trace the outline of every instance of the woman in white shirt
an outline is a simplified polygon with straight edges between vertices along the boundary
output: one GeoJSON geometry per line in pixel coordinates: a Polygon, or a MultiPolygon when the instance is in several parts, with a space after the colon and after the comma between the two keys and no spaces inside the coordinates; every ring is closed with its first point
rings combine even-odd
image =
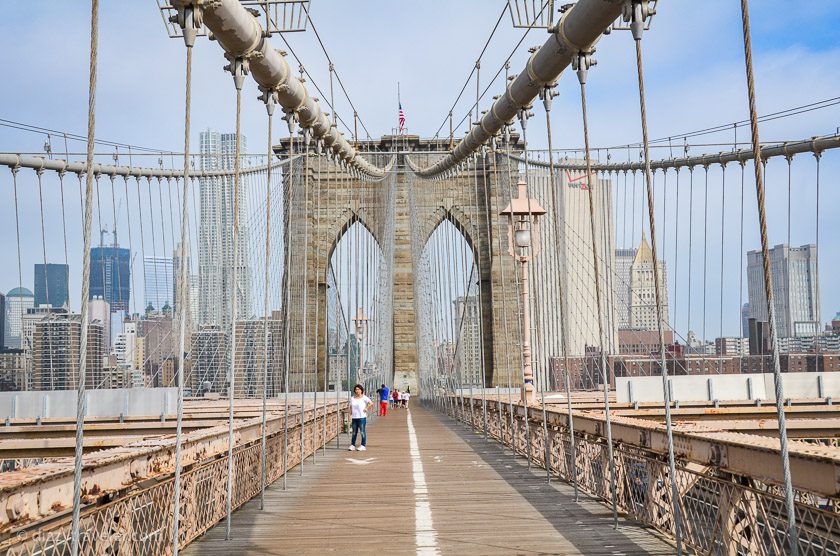
{"type": "Polygon", "coordinates": [[[371,399],[364,394],[364,387],[358,383],[354,388],[354,396],[350,399],[350,404],[352,423],[351,427],[352,433],[351,444],[349,447],[350,452],[356,450],[356,441],[358,432],[361,431],[361,444],[358,450],[362,451],[366,451],[366,425],[367,411],[374,406],[371,399]]]}

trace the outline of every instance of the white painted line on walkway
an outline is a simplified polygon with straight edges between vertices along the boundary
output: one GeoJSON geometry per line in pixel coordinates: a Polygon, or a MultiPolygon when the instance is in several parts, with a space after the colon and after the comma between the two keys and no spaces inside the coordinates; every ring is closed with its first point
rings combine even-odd
{"type": "Polygon", "coordinates": [[[420,555],[440,555],[437,542],[437,533],[434,527],[432,517],[428,491],[422,464],[418,443],[409,408],[407,412],[407,420],[410,448],[410,455],[412,463],[415,501],[415,531],[416,553],[420,555]]]}

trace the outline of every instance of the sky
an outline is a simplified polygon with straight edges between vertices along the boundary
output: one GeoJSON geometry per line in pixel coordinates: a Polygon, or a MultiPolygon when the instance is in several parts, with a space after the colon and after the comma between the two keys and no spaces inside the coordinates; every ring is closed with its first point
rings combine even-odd
{"type": "MultiPolygon", "coordinates": [[[[409,132],[431,137],[440,128],[506,2],[502,0],[355,1],[311,0],[311,16],[364,125],[373,137],[390,132],[397,124],[397,82],[409,132]]],[[[725,0],[664,0],[643,42],[650,135],[656,139],[747,118],[739,3],[725,0]]],[[[184,46],[180,39],[168,38],[156,3],[151,0],[105,0],[101,1],[96,137],[162,151],[181,151],[183,139],[184,46]]],[[[88,84],[89,2],[34,0],[7,6],[0,24],[0,49],[9,61],[0,94],[0,118],[80,134],[86,130],[88,84]]],[[[840,4],[831,0],[811,0],[792,4],[779,0],[751,2],[759,114],[764,114],[840,95],[840,4]]],[[[599,43],[587,85],[592,145],[606,147],[635,143],[641,138],[633,45],[629,32],[617,30],[599,43]]],[[[192,151],[198,150],[198,131],[208,128],[229,131],[234,127],[234,87],[218,44],[199,37],[193,66],[192,151]]],[[[840,311],[840,295],[830,280],[840,272],[840,232],[836,216],[840,155],[826,152],[821,162],[820,235],[823,321],[840,311]]],[[[740,252],[730,239],[739,223],[730,195],[728,209],[721,210],[721,170],[709,169],[709,234],[725,225],[723,289],[727,304],[737,308],[740,252]]],[[[796,245],[816,241],[815,162],[812,156],[800,156],[792,164],[791,242],[796,245]]],[[[23,283],[32,287],[32,264],[43,260],[37,185],[33,172],[21,171],[18,178],[23,283]]],[[[561,78],[552,114],[554,145],[577,149],[583,144],[577,80],[570,71],[561,78]]],[[[834,107],[761,124],[763,141],[792,140],[835,132],[840,124],[840,108],[834,107]]],[[[0,168],[0,292],[19,285],[10,172],[0,168]]],[[[767,187],[771,245],[787,241],[787,163],[776,159],[768,164],[767,187]]],[[[482,58],[480,84],[482,91],[524,33],[505,16],[482,58]]],[[[311,29],[286,37],[322,91],[329,92],[328,63],[311,29]]],[[[263,151],[266,118],[254,82],[248,79],[243,94],[242,128],[252,153],[263,151]]],[[[44,202],[48,259],[63,259],[62,231],[53,175],[44,202]]],[[[0,126],[0,152],[40,152],[46,136],[0,126]]],[[[758,248],[754,193],[748,180],[745,213],[745,249],[758,248]]],[[[532,30],[511,58],[513,72],[521,71],[528,56],[527,48],[545,42],[545,30],[532,30]]],[[[538,104],[528,134],[533,149],[546,145],[542,108],[538,104]]],[[[71,298],[81,290],[72,253],[82,252],[78,229],[70,230],[71,298]]],[[[666,250],[688,250],[687,234],[664,231],[666,250]]],[[[457,123],[475,101],[474,81],[453,111],[457,123]]],[[[352,126],[352,110],[336,84],[336,108],[352,126]]],[[[480,103],[483,110],[503,87],[498,78],[480,103]]],[[[732,132],[698,138],[697,142],[732,142],[732,132]]],[[[737,333],[736,309],[726,314],[726,333],[737,333]]],[[[709,244],[708,261],[720,260],[720,238],[709,244]]],[[[678,303],[693,303],[676,284],[670,295],[678,303]]],[[[707,295],[716,300],[722,283],[718,277],[707,286],[707,295]]],[[[68,224],[79,225],[79,208],[68,206],[68,224]]],[[[728,167],[726,184],[730,187],[739,169],[728,167]]],[[[691,146],[692,154],[727,148],[691,146]]],[[[70,152],[84,151],[84,143],[69,142],[70,152]]],[[[63,151],[63,142],[53,135],[53,151],[63,151]]],[[[685,210],[671,221],[685,225],[685,210]]],[[[156,166],[158,155],[152,155],[144,165],[156,166]]],[[[613,150],[615,160],[626,155],[624,149],[613,150]]],[[[739,139],[747,137],[746,127],[739,128],[739,139]]],[[[276,48],[288,49],[276,36],[276,48]]],[[[668,156],[657,148],[653,156],[668,156]]]]}

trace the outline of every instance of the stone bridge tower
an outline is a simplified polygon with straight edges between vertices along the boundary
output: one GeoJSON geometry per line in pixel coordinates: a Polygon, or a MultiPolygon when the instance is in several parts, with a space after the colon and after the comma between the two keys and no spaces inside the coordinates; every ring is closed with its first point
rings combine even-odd
{"type": "MultiPolygon", "coordinates": [[[[384,136],[380,140],[363,142],[359,148],[369,160],[381,167],[391,164],[387,177],[379,181],[365,181],[353,178],[322,156],[298,157],[284,177],[284,195],[290,200],[284,213],[284,222],[291,218],[289,243],[292,247],[289,264],[291,349],[290,390],[297,390],[317,359],[318,384],[305,384],[306,389],[323,389],[327,360],[326,336],[327,270],[333,251],[344,234],[357,222],[366,227],[382,251],[390,249],[393,255],[392,279],[393,313],[393,382],[399,389],[409,385],[414,393],[418,391],[418,340],[415,298],[414,248],[425,243],[439,225],[448,220],[461,232],[479,266],[485,379],[487,385],[508,384],[508,374],[515,385],[521,382],[517,339],[516,290],[513,261],[507,254],[507,222],[497,214],[505,206],[519,176],[516,165],[499,153],[495,165],[489,155],[455,178],[439,181],[424,181],[413,173],[412,166],[427,167],[448,150],[448,140],[428,140],[410,136],[384,136]]],[[[283,159],[290,153],[287,139],[274,149],[283,159]]]]}

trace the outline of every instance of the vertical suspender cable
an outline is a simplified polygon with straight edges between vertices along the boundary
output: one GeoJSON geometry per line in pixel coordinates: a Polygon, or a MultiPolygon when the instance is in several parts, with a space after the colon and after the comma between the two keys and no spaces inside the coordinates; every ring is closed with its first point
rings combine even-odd
{"type": "Polygon", "coordinates": [[[305,396],[307,384],[307,348],[309,340],[308,320],[309,306],[309,283],[310,275],[309,271],[308,242],[309,218],[309,170],[308,166],[310,133],[308,128],[303,128],[303,150],[304,208],[302,212],[304,221],[304,233],[303,244],[304,248],[303,263],[304,267],[302,341],[301,367],[300,371],[301,379],[300,436],[300,461],[299,474],[303,475],[303,464],[306,458],[305,433],[305,428],[306,407],[305,396]]]}
{"type": "Polygon", "coordinates": [[[236,92],[235,110],[236,114],[233,202],[233,213],[232,250],[233,254],[231,278],[230,323],[230,357],[228,369],[228,395],[229,399],[228,424],[228,452],[227,475],[226,518],[226,529],[225,540],[231,540],[231,519],[234,475],[233,470],[233,460],[234,438],[233,430],[235,386],[236,338],[237,301],[239,293],[238,281],[239,251],[238,247],[239,237],[239,209],[241,132],[241,93],[244,80],[243,60],[236,58],[231,64],[236,92]]]}
{"type": "MultiPolygon", "coordinates": [[[[486,361],[484,345],[484,319],[482,318],[483,300],[482,285],[481,252],[483,245],[481,238],[480,228],[476,228],[477,246],[476,274],[478,278],[478,306],[480,354],[481,362],[480,368],[481,372],[482,400],[483,432],[485,441],[487,440],[488,434],[486,388],[487,388],[486,377],[486,361]]],[[[480,61],[476,61],[476,94],[475,117],[476,122],[480,121],[479,105],[480,101],[480,61]]],[[[474,176],[474,207],[477,207],[479,202],[478,189],[478,163],[480,158],[476,155],[475,159],[474,176]]],[[[484,159],[481,157],[483,173],[484,159]]],[[[485,147],[482,147],[481,153],[485,147]]],[[[487,240],[489,243],[489,234],[487,240]]]]}
{"type": "Polygon", "coordinates": [[[294,132],[296,124],[293,113],[287,113],[286,118],[289,129],[289,167],[286,179],[288,193],[285,197],[284,247],[285,251],[284,276],[283,286],[285,297],[283,305],[284,321],[284,400],[284,427],[283,450],[283,490],[287,490],[288,462],[289,404],[289,377],[291,362],[291,332],[290,327],[291,279],[290,275],[291,269],[292,252],[290,241],[292,214],[292,204],[295,188],[294,155],[294,132]]]}
{"type": "Polygon", "coordinates": [[[263,363],[261,429],[261,467],[260,490],[260,509],[264,510],[264,494],[266,483],[266,469],[267,459],[266,454],[267,432],[267,391],[269,371],[269,328],[270,318],[269,295],[270,267],[269,263],[271,252],[271,190],[272,150],[272,120],[275,106],[273,91],[265,91],[263,94],[267,112],[267,158],[265,238],[264,284],[263,301],[264,305],[263,332],[263,363]]]}
{"type": "MultiPolygon", "coordinates": [[[[570,389],[568,346],[568,314],[565,296],[566,292],[561,274],[557,272],[557,281],[560,317],[561,348],[563,355],[564,377],[564,383],[568,414],[567,421],[572,463],[572,467],[567,466],[567,472],[573,485],[576,503],[579,499],[579,491],[576,466],[573,464],[576,460],[576,451],[570,389]]],[[[557,184],[554,164],[552,131],[550,114],[554,92],[551,87],[545,87],[543,100],[546,118],[547,141],[550,178],[549,184],[551,205],[553,214],[550,215],[554,230],[556,254],[558,262],[561,258],[561,248],[565,241],[561,241],[560,228],[558,221],[562,217],[565,221],[565,214],[560,215],[557,197],[557,184]]],[[[567,463],[564,450],[564,466],[567,463]]]]}
{"type": "MultiPolygon", "coordinates": [[[[671,404],[664,338],[664,314],[662,294],[664,290],[658,257],[654,202],[650,161],[649,143],[642,59],[641,41],[644,24],[641,4],[634,3],[633,21],[631,25],[635,45],[639,94],[640,112],[643,141],[644,163],[649,223],[650,229],[656,310],[660,363],[664,401],[672,508],[674,519],[677,554],[682,554],[682,521],[679,490],[676,481],[676,474],[672,427],[671,404]]],[[[704,313],[705,311],[705,286],[704,288],[704,313]]]]}
{"type": "MultiPolygon", "coordinates": [[[[522,389],[528,466],[530,470],[533,458],[527,393],[528,379],[525,373],[526,366],[531,373],[531,360],[529,310],[527,293],[528,283],[528,273],[525,261],[520,261],[521,275],[515,271],[514,275],[519,295],[517,296],[518,308],[519,327],[522,332],[520,353],[522,374],[522,389]]],[[[526,186],[526,196],[528,200],[528,219],[532,224],[534,219],[531,213],[530,196],[530,183],[527,132],[527,121],[531,114],[528,107],[519,111],[520,126],[522,130],[525,182],[526,186]]],[[[512,191],[508,191],[512,194],[509,200],[511,208],[513,206],[512,191]]],[[[533,388],[533,374],[530,378],[533,388]]]]}
{"type": "Polygon", "coordinates": [[[600,362],[603,384],[605,417],[607,438],[607,447],[610,470],[610,492],[613,517],[613,526],[616,530],[618,524],[617,507],[617,501],[616,468],[613,453],[611,417],[609,402],[609,373],[607,367],[606,349],[604,332],[603,311],[601,296],[601,286],[596,236],[594,198],[593,191],[596,185],[592,179],[591,162],[588,131],[588,122],[586,98],[586,76],[590,63],[589,57],[591,53],[580,53],[577,59],[576,68],[580,84],[582,117],[583,125],[588,192],[590,224],[592,247],[598,329],[598,334],[600,346],[600,362]]]}
{"type": "Polygon", "coordinates": [[[179,271],[178,298],[174,304],[179,326],[179,347],[178,351],[176,435],[175,470],[173,493],[173,522],[172,545],[173,556],[177,556],[179,548],[181,458],[184,390],[184,372],[186,344],[186,323],[189,313],[189,306],[187,299],[189,288],[187,284],[188,273],[187,260],[188,256],[189,218],[187,198],[190,194],[189,162],[191,102],[192,57],[195,35],[192,9],[187,9],[183,33],[186,46],[185,85],[184,151],[183,164],[183,198],[181,220],[181,245],[179,261],[179,271]]]}
{"type": "MultiPolygon", "coordinates": [[[[328,370],[329,350],[329,316],[327,312],[327,308],[325,305],[324,324],[324,351],[323,400],[322,447],[322,455],[326,454],[327,437],[328,389],[329,374],[328,370]]],[[[317,234],[318,246],[317,260],[320,261],[320,253],[321,229],[320,225],[321,197],[322,175],[321,177],[322,163],[321,155],[319,147],[317,155],[317,184],[318,210],[316,226],[317,234]]],[[[329,260],[325,260],[324,271],[323,277],[325,286],[324,291],[325,295],[324,300],[328,299],[327,286],[327,274],[330,264],[329,260]]],[[[315,356],[316,370],[318,363],[318,354],[320,347],[316,340],[316,358],[315,356]]],[[[320,280],[320,270],[316,275],[316,279],[320,280]]],[[[320,294],[320,285],[318,291],[320,294]]],[[[320,305],[320,298],[318,302],[320,305]]],[[[320,322],[318,326],[320,329],[320,322]]]]}
{"type": "Polygon", "coordinates": [[[86,159],[86,180],[84,214],[83,247],[83,266],[82,283],[80,353],[77,399],[73,494],[73,505],[71,525],[71,555],[77,556],[80,548],[80,534],[79,527],[81,503],[81,484],[85,405],[85,382],[87,366],[88,321],[91,229],[92,217],[92,198],[95,119],[96,80],[98,37],[98,16],[99,0],[91,0],[91,11],[88,120],[86,159]]]}
{"type": "Polygon", "coordinates": [[[775,311],[768,241],[764,183],[756,104],[756,98],[750,30],[749,0],[741,0],[746,75],[748,92],[752,146],[754,158],[755,181],[759,219],[759,228],[761,240],[764,282],[772,349],[772,356],[776,406],[778,422],[781,458],[784,480],[784,487],[787,515],[790,555],[797,556],[799,552],[799,543],[796,520],[794,497],[791,475],[787,433],[784,409],[784,396],[780,365],[779,347],[777,335],[777,324],[775,311]]]}

